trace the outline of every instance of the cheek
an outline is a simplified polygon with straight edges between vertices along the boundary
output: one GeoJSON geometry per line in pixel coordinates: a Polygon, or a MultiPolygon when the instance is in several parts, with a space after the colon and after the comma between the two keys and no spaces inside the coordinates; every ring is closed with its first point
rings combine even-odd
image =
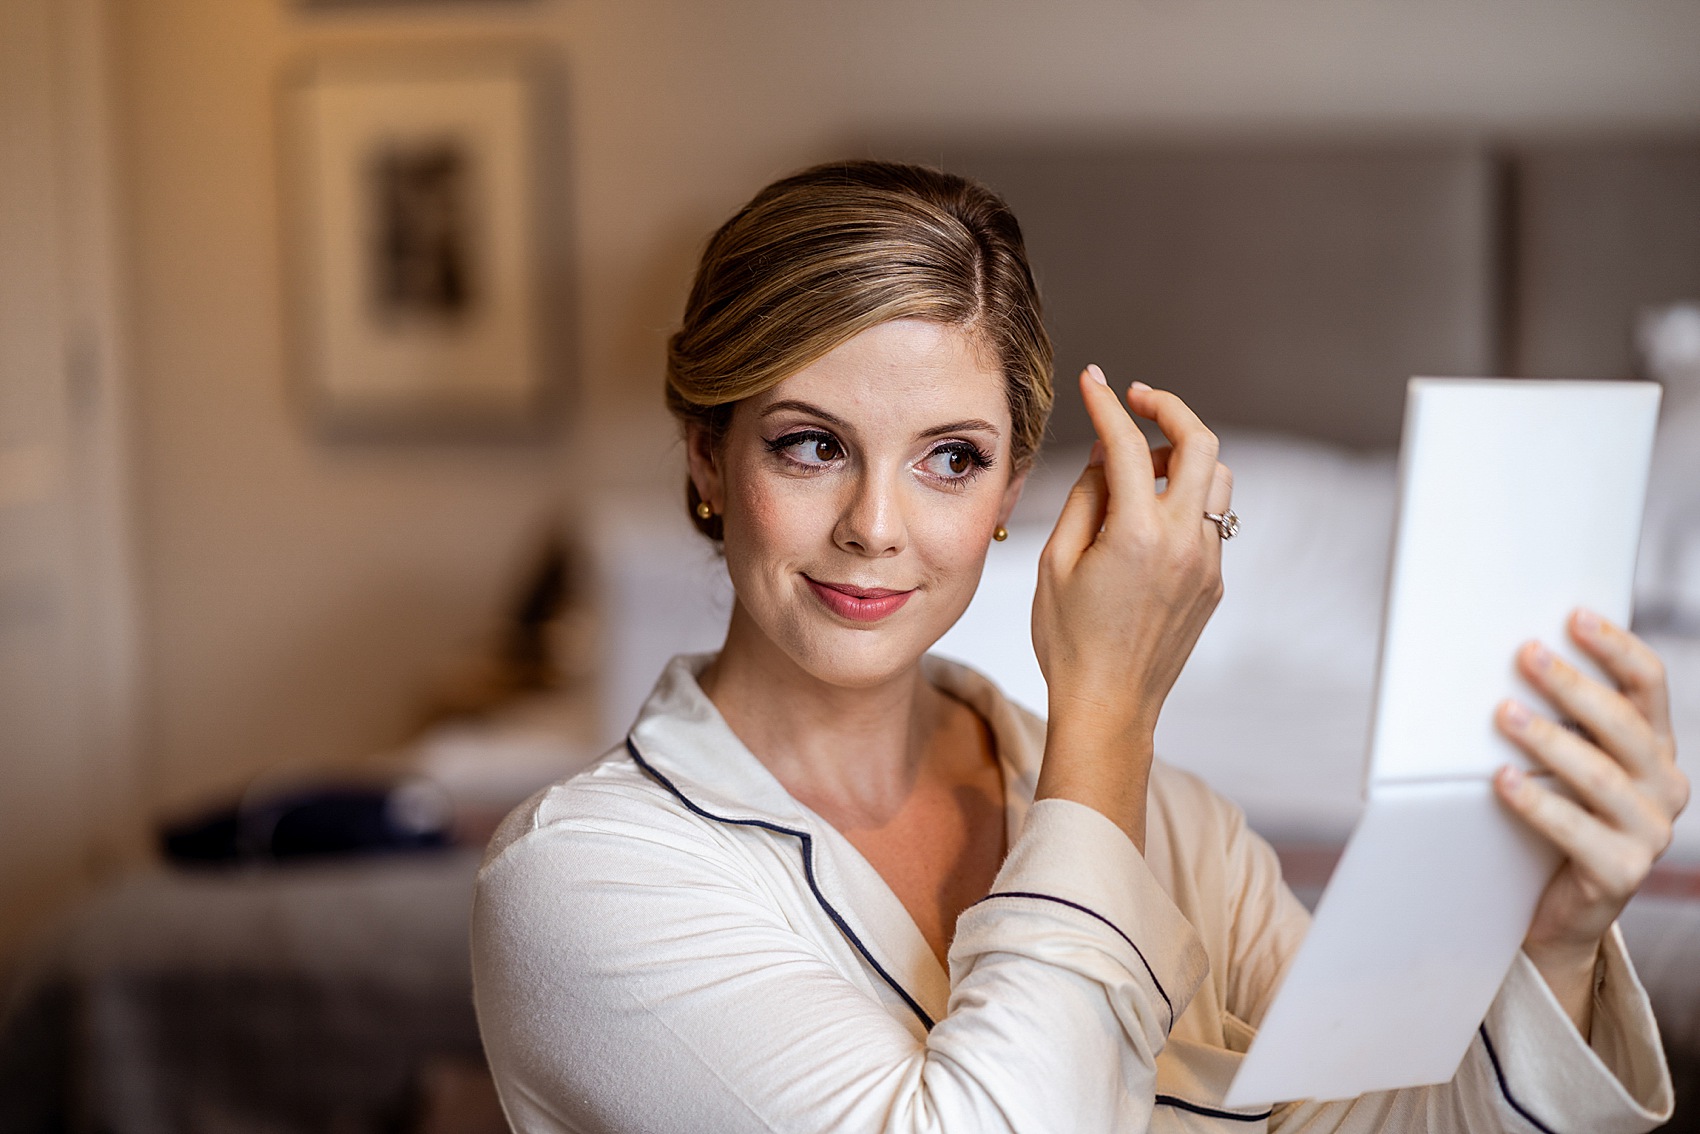
{"type": "Polygon", "coordinates": [[[729,485],[728,505],[727,552],[729,559],[737,556],[749,561],[786,561],[795,555],[808,553],[818,545],[830,513],[792,483],[780,477],[764,476],[760,469],[740,469],[729,485]]]}
{"type": "Polygon", "coordinates": [[[765,543],[785,543],[788,532],[796,526],[801,518],[783,490],[759,478],[752,478],[745,482],[739,501],[738,515],[757,537],[765,543]]]}
{"type": "Polygon", "coordinates": [[[997,519],[1001,498],[996,492],[975,493],[971,499],[952,500],[949,507],[937,507],[921,510],[910,526],[913,547],[924,556],[935,573],[969,589],[976,585],[997,519]]]}
{"type": "Polygon", "coordinates": [[[929,533],[943,538],[948,537],[960,543],[975,544],[989,540],[1002,504],[1003,490],[1001,478],[994,480],[994,474],[985,474],[958,495],[934,494],[927,502],[930,506],[917,510],[917,524],[925,526],[929,533]]]}

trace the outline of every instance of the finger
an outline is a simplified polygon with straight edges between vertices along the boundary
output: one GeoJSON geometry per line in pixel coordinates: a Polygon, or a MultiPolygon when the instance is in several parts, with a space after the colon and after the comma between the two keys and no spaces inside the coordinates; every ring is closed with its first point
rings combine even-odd
{"type": "Polygon", "coordinates": [[[1129,508],[1140,514],[1147,514],[1154,508],[1155,484],[1148,444],[1138,426],[1109,388],[1101,370],[1094,364],[1081,374],[1080,384],[1087,411],[1099,439],[1104,445],[1104,474],[1109,490],[1107,517],[1112,518],[1120,509],[1129,508]]]}
{"type": "Polygon", "coordinates": [[[1097,442],[1087,464],[1069,493],[1043,554],[1056,567],[1065,569],[1073,565],[1096,538],[1104,523],[1109,494],[1104,471],[1102,442],[1097,442]]]}
{"type": "MultiPolygon", "coordinates": [[[[1223,514],[1231,507],[1232,487],[1232,474],[1226,465],[1218,463],[1213,473],[1211,484],[1206,500],[1206,510],[1217,515],[1223,514]]],[[[1201,515],[1200,522],[1207,526],[1207,546],[1213,546],[1212,561],[1219,567],[1225,541],[1221,536],[1221,531],[1216,522],[1201,515]]]]}
{"type": "Polygon", "coordinates": [[[1650,722],[1623,695],[1580,671],[1538,642],[1529,642],[1519,651],[1518,662],[1525,677],[1567,716],[1577,722],[1605,750],[1637,777],[1653,777],[1668,765],[1650,722]]]}
{"type": "Polygon", "coordinates": [[[1219,452],[1219,440],[1177,395],[1135,383],[1127,392],[1127,403],[1134,413],[1154,420],[1173,446],[1175,455],[1170,458],[1168,469],[1169,484],[1164,495],[1176,497],[1177,502],[1203,509],[1219,452]]]}
{"type": "Polygon", "coordinates": [[[1495,793],[1524,821],[1560,849],[1601,892],[1601,896],[1622,902],[1635,893],[1652,867],[1653,855],[1631,837],[1614,831],[1573,802],[1514,768],[1502,768],[1494,780],[1495,793]]]}
{"type": "Polygon", "coordinates": [[[1558,724],[1537,715],[1517,701],[1502,701],[1496,714],[1496,723],[1520,748],[1570,786],[1582,806],[1617,829],[1636,837],[1660,854],[1670,841],[1670,820],[1610,756],[1558,724]]]}
{"type": "Polygon", "coordinates": [[[1233,487],[1233,475],[1228,466],[1218,462],[1212,474],[1211,484],[1206,499],[1206,507],[1208,511],[1219,514],[1226,512],[1231,506],[1233,487]]]}
{"type": "Polygon", "coordinates": [[[1205,506],[1212,512],[1227,512],[1234,502],[1234,471],[1217,460],[1214,473],[1210,474],[1210,495],[1205,497],[1205,506]]]}
{"type": "Polygon", "coordinates": [[[1669,738],[1673,736],[1667,680],[1663,663],[1651,647],[1634,634],[1585,609],[1573,612],[1570,622],[1571,636],[1602,668],[1616,683],[1624,695],[1645,717],[1659,735],[1669,738]]]}

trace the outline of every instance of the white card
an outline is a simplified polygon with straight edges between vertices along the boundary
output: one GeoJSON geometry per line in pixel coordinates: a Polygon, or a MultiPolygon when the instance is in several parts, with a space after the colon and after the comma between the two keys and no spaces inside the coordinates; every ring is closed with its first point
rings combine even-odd
{"type": "Polygon", "coordinates": [[[1505,696],[1531,696],[1513,670],[1513,654],[1522,641],[1538,637],[1580,667],[1595,669],[1572,644],[1564,626],[1572,609],[1584,605],[1625,626],[1629,620],[1637,545],[1660,391],[1654,383],[1413,379],[1409,385],[1402,452],[1398,531],[1392,564],[1371,748],[1372,782],[1490,776],[1495,768],[1522,755],[1492,727],[1492,709],[1505,696]]]}
{"type": "Polygon", "coordinates": [[[1581,663],[1564,630],[1568,614],[1580,604],[1625,625],[1630,614],[1634,561],[1660,392],[1654,383],[1413,379],[1409,387],[1402,449],[1400,513],[1391,573],[1368,770],[1368,806],[1317,909],[1317,916],[1227,1094],[1226,1104],[1235,1107],[1301,1098],[1332,1099],[1450,1080],[1509,969],[1558,854],[1495,803],[1490,782],[1495,768],[1520,756],[1492,727],[1494,705],[1507,695],[1545,706],[1514,674],[1514,653],[1521,642],[1535,637],[1581,663]]]}

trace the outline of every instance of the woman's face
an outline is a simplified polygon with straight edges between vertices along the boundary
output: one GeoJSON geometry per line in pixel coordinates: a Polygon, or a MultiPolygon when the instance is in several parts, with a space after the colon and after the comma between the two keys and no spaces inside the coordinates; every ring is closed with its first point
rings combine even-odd
{"type": "Polygon", "coordinates": [[[700,495],[723,517],[726,561],[737,595],[732,641],[754,628],[758,649],[770,645],[818,680],[845,687],[869,687],[903,673],[957,620],[973,596],[995,527],[1009,517],[1021,485],[1011,474],[1011,421],[1001,371],[960,328],[916,320],[898,320],[866,330],[763,394],[737,404],[720,451],[712,452],[700,431],[689,438],[691,470],[700,495]]]}

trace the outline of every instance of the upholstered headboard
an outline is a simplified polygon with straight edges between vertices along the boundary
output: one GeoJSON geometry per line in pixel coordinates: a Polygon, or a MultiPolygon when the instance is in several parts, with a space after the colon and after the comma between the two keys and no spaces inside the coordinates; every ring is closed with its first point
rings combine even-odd
{"type": "Polygon", "coordinates": [[[1700,299],[1700,138],[1660,139],[1603,139],[1522,146],[1513,154],[1511,207],[1515,272],[1510,280],[1511,358],[1516,373],[1534,377],[1636,377],[1632,330],[1636,312],[1645,307],[1700,299]]]}
{"type": "Polygon", "coordinates": [[[1396,444],[1406,378],[1413,375],[1631,376],[1630,327],[1640,304],[1700,296],[1700,139],[1570,145],[1492,145],[1481,142],[1151,142],[894,143],[873,150],[934,164],[984,180],[1006,196],[1023,224],[1057,350],[1060,396],[1052,436],[1063,443],[1091,436],[1066,380],[1088,361],[1100,362],[1116,381],[1140,379],[1181,392],[1213,424],[1275,430],[1363,448],[1396,444]]]}
{"type": "MultiPolygon", "coordinates": [[[[1006,197],[1022,223],[1057,347],[1058,377],[1074,375],[1087,361],[1099,362],[1116,381],[1142,380],[1182,393],[1207,421],[1282,430],[1357,446],[1390,445],[1397,441],[1405,378],[1412,374],[1477,374],[1492,371],[1495,353],[1494,163],[1478,148],[1449,144],[1189,145],[1137,143],[996,148],[946,147],[930,159],[986,182],[1006,197]]],[[[1059,442],[1091,437],[1071,389],[1062,391],[1052,431],[1059,442]]]]}

